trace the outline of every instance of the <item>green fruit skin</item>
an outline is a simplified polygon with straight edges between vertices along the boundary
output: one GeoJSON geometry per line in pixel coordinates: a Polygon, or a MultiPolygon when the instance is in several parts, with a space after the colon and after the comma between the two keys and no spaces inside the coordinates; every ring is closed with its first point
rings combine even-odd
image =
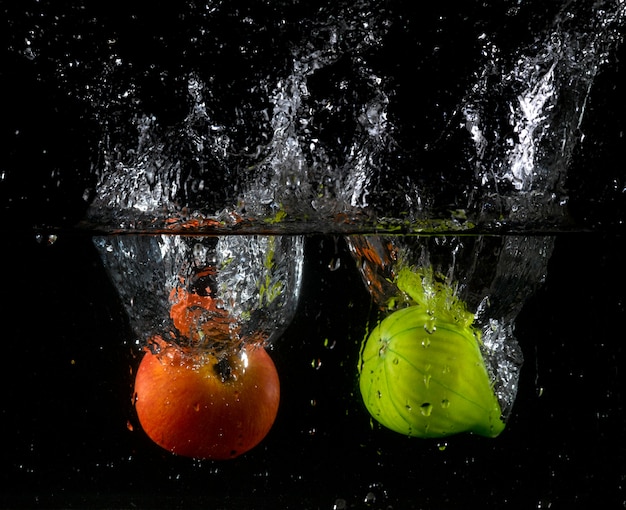
{"type": "Polygon", "coordinates": [[[361,352],[359,386],[366,408],[375,419],[387,428],[409,436],[425,438],[443,437],[463,432],[469,432],[488,437],[497,437],[504,428],[499,404],[490,383],[488,374],[473,329],[455,323],[435,320],[420,306],[412,306],[392,313],[372,331],[361,352]]]}

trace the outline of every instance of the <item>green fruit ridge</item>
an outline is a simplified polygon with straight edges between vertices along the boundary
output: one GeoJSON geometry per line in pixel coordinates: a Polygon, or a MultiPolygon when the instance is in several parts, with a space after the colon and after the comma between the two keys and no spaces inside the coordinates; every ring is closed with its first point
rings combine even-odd
{"type": "Polygon", "coordinates": [[[434,438],[469,432],[488,437],[497,437],[505,427],[499,404],[479,347],[480,332],[472,326],[475,317],[457,296],[454,288],[446,283],[444,278],[433,273],[432,269],[411,270],[407,268],[400,270],[395,282],[398,288],[408,299],[409,306],[391,313],[374,328],[364,342],[361,350],[359,369],[359,387],[365,406],[373,418],[389,429],[413,437],[434,438]]]}

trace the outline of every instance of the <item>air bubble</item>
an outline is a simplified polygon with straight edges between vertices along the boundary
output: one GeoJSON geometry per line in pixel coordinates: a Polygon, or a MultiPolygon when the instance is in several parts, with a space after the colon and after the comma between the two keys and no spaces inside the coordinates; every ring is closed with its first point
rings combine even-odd
{"type": "Polygon", "coordinates": [[[40,244],[45,244],[49,246],[55,244],[58,239],[57,235],[53,234],[46,235],[38,233],[35,236],[36,241],[40,244]]]}
{"type": "Polygon", "coordinates": [[[332,258],[328,265],[328,269],[331,271],[335,271],[339,269],[341,265],[341,259],[339,258],[332,258]]]}
{"type": "Polygon", "coordinates": [[[432,404],[427,402],[424,403],[420,405],[420,412],[425,416],[430,416],[432,412],[433,408],[432,404]]]}
{"type": "Polygon", "coordinates": [[[380,340],[381,345],[378,352],[379,357],[384,357],[387,351],[388,343],[388,341],[384,340],[381,337],[381,342],[380,340]]]}
{"type": "Polygon", "coordinates": [[[346,500],[341,498],[336,500],[333,506],[333,510],[346,510],[348,507],[346,500]]]}
{"type": "Polygon", "coordinates": [[[426,388],[429,388],[430,384],[430,381],[432,377],[431,374],[425,374],[424,377],[424,384],[426,388]]]}
{"type": "Polygon", "coordinates": [[[435,318],[431,318],[424,324],[424,328],[425,330],[428,334],[432,334],[436,331],[435,318]]]}

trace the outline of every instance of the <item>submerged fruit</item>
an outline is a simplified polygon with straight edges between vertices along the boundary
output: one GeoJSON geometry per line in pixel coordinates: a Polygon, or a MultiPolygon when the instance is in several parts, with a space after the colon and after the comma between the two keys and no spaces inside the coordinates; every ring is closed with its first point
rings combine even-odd
{"type": "Polygon", "coordinates": [[[366,408],[375,419],[387,428],[406,435],[418,437],[440,437],[463,432],[470,432],[493,438],[504,430],[500,407],[492,386],[478,343],[478,333],[470,326],[474,318],[453,295],[452,291],[440,283],[432,284],[428,276],[404,274],[399,286],[408,285],[405,290],[416,304],[394,312],[378,324],[364,344],[361,354],[359,384],[366,408]]]}
{"type": "Polygon", "coordinates": [[[148,436],[160,446],[176,454],[195,458],[218,459],[230,459],[242,454],[254,447],[266,436],[273,424],[277,413],[280,393],[278,376],[273,362],[263,347],[248,345],[235,355],[218,359],[211,353],[187,350],[158,339],[159,352],[147,351],[138,368],[135,384],[135,406],[140,423],[148,436]]]}

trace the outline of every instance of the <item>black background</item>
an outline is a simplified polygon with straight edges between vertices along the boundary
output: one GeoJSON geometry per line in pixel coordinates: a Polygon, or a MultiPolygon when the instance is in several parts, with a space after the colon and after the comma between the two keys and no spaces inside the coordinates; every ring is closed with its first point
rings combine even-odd
{"type": "Polygon", "coordinates": [[[623,288],[626,278],[618,237],[588,234],[559,236],[545,285],[528,301],[517,322],[517,335],[525,356],[518,397],[506,430],[495,440],[463,435],[438,441],[410,439],[374,426],[360,401],[355,379],[358,349],[370,311],[370,301],[341,239],[308,237],[305,279],[298,314],[292,326],[271,350],[281,378],[282,400],[276,424],[262,444],[241,458],[225,462],[199,462],[170,455],[147,440],[138,424],[131,404],[132,369],[138,364],[137,349],[118,300],[87,237],[63,236],[49,247],[30,237],[12,236],[5,263],[3,322],[4,335],[1,414],[4,441],[0,482],[0,504],[5,507],[78,508],[331,508],[341,498],[352,508],[453,508],[475,498],[483,508],[556,506],[584,508],[598,501],[621,506],[626,463],[624,391],[624,323],[626,316],[623,288]],[[331,272],[327,264],[339,257],[340,268],[331,272]],[[376,496],[375,504],[365,504],[369,492],[376,496]]]}
{"type": "MultiPolygon", "coordinates": [[[[69,15],[54,23],[52,3],[2,5],[10,23],[3,67],[3,148],[0,188],[3,228],[1,259],[3,289],[0,421],[3,443],[0,459],[0,506],[8,508],[343,508],[419,508],[556,508],[623,507],[626,501],[626,431],[624,349],[626,314],[626,270],[623,263],[624,179],[623,163],[624,103],[624,68],[619,58],[598,76],[583,129],[586,135],[573,160],[569,182],[572,217],[591,232],[558,235],[545,284],[528,300],[517,322],[517,336],[525,356],[518,397],[506,431],[496,440],[463,435],[438,441],[409,439],[372,425],[355,386],[358,349],[372,311],[370,300],[341,238],[317,236],[307,238],[304,284],[296,319],[270,351],[281,377],[282,401],[275,426],[260,446],[240,458],[226,462],[196,461],[173,456],[155,446],[140,430],[131,402],[133,373],[139,352],[116,294],[87,235],[63,231],[54,244],[31,228],[43,224],[71,225],[84,214],[83,189],[93,184],[90,167],[98,137],[97,123],[83,104],[55,82],[55,63],[74,50],[98,59],[98,36],[73,44],[68,27],[81,19],[83,34],[93,33],[99,15],[114,21],[115,15],[68,8],[69,15]],[[16,53],[28,13],[35,17],[43,9],[41,38],[51,38],[42,59],[31,61],[16,53]],[[332,272],[328,265],[339,258],[340,267],[332,272]]],[[[128,44],[147,81],[151,67],[141,56],[154,55],[161,38],[143,37],[143,48],[128,44]]],[[[175,98],[154,90],[155,104],[176,116],[175,98]]],[[[123,29],[150,32],[145,17],[123,29]]],[[[89,78],[89,70],[73,77],[76,83],[89,78]]],[[[455,92],[438,89],[443,98],[455,92]]],[[[271,64],[281,65],[278,51],[271,64]]]]}

